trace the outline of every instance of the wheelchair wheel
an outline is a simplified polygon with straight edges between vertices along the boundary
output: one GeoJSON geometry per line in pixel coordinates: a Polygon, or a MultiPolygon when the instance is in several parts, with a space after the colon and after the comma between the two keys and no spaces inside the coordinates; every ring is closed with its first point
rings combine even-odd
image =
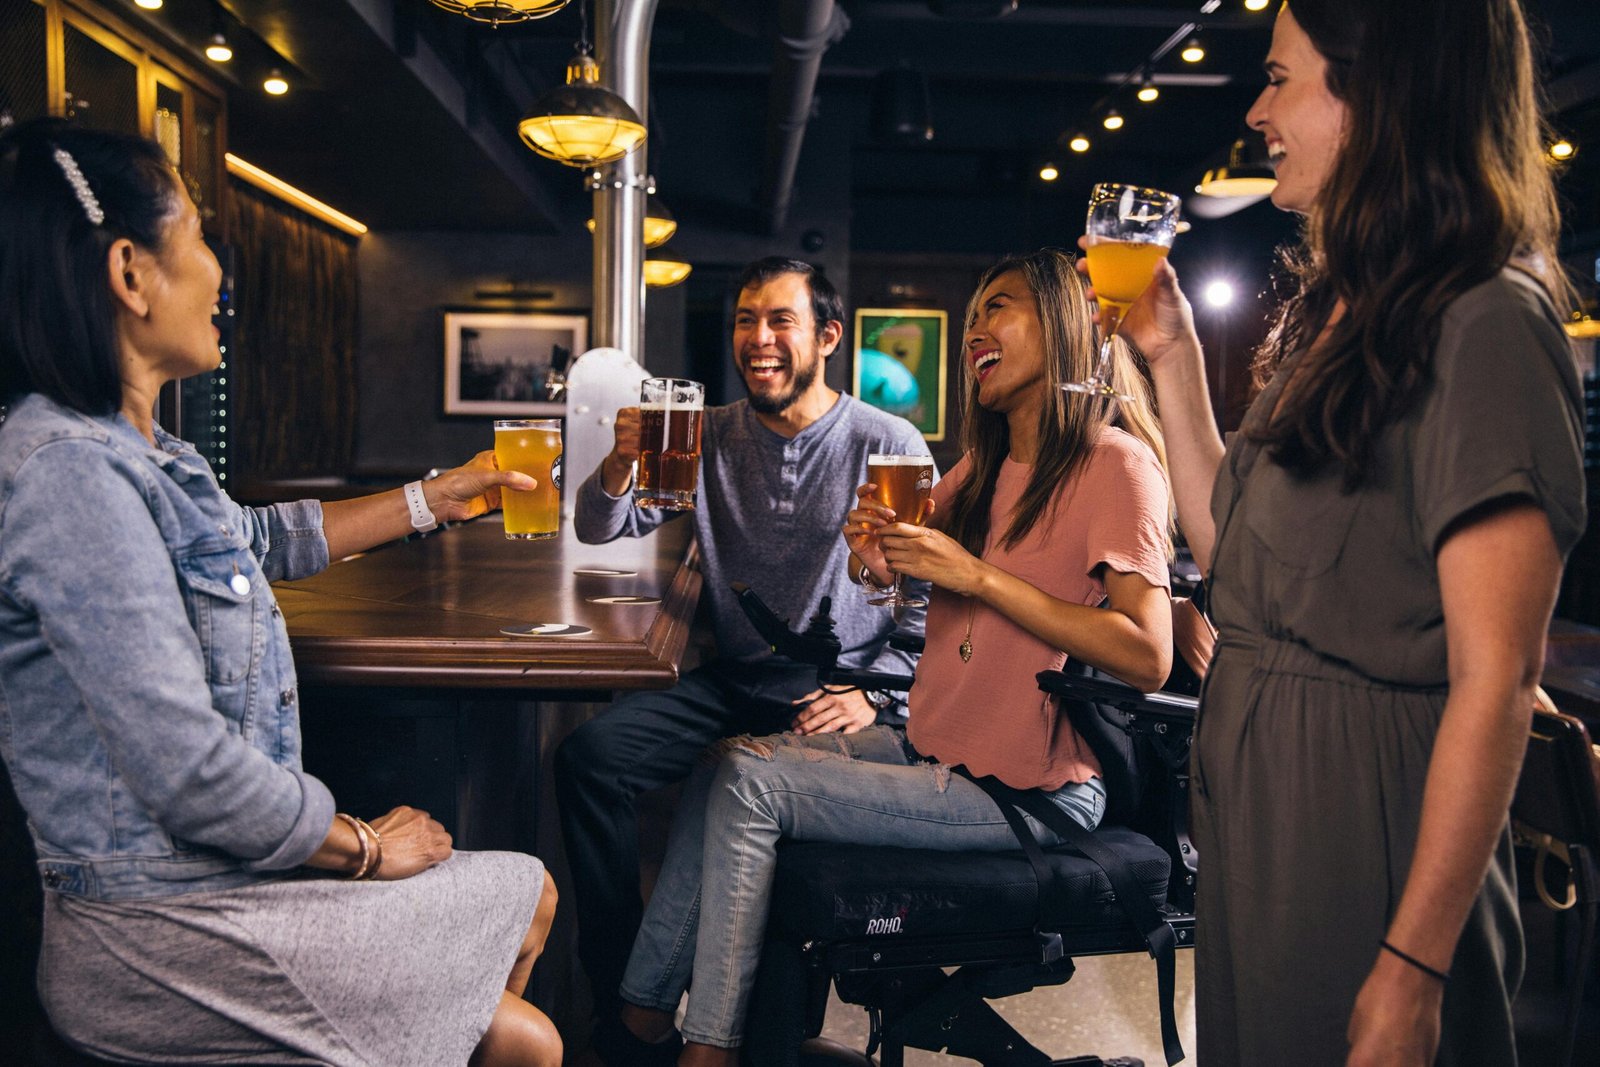
{"type": "Polygon", "coordinates": [[[876,1060],[828,1038],[816,1037],[804,1041],[800,1047],[798,1061],[800,1067],[838,1067],[843,1064],[847,1067],[877,1067],[876,1060]]]}

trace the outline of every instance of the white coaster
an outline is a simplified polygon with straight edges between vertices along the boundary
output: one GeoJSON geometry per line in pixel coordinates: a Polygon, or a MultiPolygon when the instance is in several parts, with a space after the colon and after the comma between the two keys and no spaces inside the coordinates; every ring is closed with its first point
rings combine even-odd
{"type": "Polygon", "coordinates": [[[628,606],[642,606],[655,605],[661,603],[661,598],[652,596],[641,596],[616,595],[612,596],[602,596],[585,598],[587,602],[601,605],[628,606]]]}
{"type": "Polygon", "coordinates": [[[555,622],[524,624],[502,628],[500,632],[508,636],[527,637],[572,637],[585,635],[591,633],[592,629],[586,626],[555,622]]]}

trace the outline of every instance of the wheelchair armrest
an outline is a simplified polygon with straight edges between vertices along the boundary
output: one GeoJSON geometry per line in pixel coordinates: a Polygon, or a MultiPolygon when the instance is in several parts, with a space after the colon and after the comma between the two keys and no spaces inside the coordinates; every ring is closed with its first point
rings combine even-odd
{"type": "Polygon", "coordinates": [[[1120,682],[1106,679],[1072,675],[1059,671],[1044,671],[1035,676],[1040,689],[1052,695],[1114,706],[1129,713],[1131,717],[1143,718],[1192,729],[1199,700],[1194,697],[1162,691],[1146,693],[1120,682]]]}
{"type": "Polygon", "coordinates": [[[913,654],[920,654],[924,651],[926,641],[923,635],[901,630],[897,630],[889,635],[887,642],[890,647],[896,650],[913,654]]]}

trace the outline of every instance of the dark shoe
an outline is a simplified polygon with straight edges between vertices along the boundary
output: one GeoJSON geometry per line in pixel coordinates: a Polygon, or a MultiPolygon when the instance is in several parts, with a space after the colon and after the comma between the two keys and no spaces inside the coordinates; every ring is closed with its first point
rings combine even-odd
{"type": "Polygon", "coordinates": [[[633,1034],[616,1015],[607,1015],[597,1024],[591,1039],[591,1047],[608,1067],[675,1067],[683,1047],[681,1035],[674,1031],[671,1036],[659,1043],[647,1042],[633,1034]]]}

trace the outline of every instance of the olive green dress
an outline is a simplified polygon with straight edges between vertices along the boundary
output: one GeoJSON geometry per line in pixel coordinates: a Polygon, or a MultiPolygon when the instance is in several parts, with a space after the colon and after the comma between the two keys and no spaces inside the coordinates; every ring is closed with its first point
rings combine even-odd
{"type": "MultiPolygon", "coordinates": [[[[1446,643],[1434,551],[1453,522],[1482,503],[1509,497],[1527,498],[1545,510],[1563,556],[1581,535],[1584,517],[1580,391],[1570,349],[1549,302],[1526,276],[1509,270],[1457,298],[1444,319],[1431,385],[1409,414],[1386,430],[1375,449],[1374,477],[1355,494],[1342,494],[1337,471],[1297,480],[1242,433],[1229,445],[1211,502],[1218,535],[1211,576],[1219,641],[1206,684],[1195,752],[1194,831],[1201,861],[1197,971],[1199,1062],[1206,1067],[1344,1064],[1350,1012],[1404,888],[1416,835],[1428,762],[1447,695],[1446,643]]],[[[1445,996],[1441,1064],[1515,1064],[1510,1004],[1523,967],[1510,838],[1504,832],[1453,959],[1445,996]]],[[[1248,429],[1271,411],[1292,363],[1282,368],[1245,418],[1248,429]]]]}

